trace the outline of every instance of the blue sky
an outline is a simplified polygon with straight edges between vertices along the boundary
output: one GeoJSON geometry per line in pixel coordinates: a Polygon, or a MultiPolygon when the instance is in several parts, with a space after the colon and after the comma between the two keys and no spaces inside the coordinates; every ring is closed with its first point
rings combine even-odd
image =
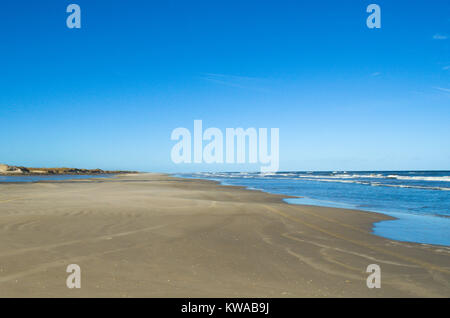
{"type": "Polygon", "coordinates": [[[42,1],[2,0],[0,11],[1,48],[0,53],[0,163],[30,166],[67,166],[84,168],[131,169],[150,171],[258,170],[259,165],[176,165],[171,162],[170,152],[175,142],[170,140],[171,131],[179,126],[193,129],[193,120],[202,119],[204,127],[280,128],[280,170],[369,170],[450,169],[450,2],[446,0],[412,1],[248,1],[103,1],[98,0],[42,1]],[[66,28],[66,6],[72,2],[80,5],[82,12],[82,29],[66,28]],[[381,6],[382,29],[368,29],[366,8],[372,2],[381,6]]]}

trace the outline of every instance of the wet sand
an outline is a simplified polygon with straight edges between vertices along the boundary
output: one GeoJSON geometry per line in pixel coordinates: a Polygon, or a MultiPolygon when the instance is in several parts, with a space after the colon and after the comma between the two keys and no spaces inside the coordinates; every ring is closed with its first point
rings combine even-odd
{"type": "Polygon", "coordinates": [[[284,197],[236,187],[222,186],[212,181],[181,179],[159,174],[135,174],[101,179],[30,183],[0,184],[0,297],[450,297],[450,248],[446,247],[392,241],[371,234],[372,223],[391,218],[380,214],[344,209],[290,205],[281,201],[284,197]],[[369,264],[378,264],[381,268],[381,289],[369,289],[366,285],[366,269],[369,264]],[[68,289],[66,285],[68,264],[78,264],[81,268],[81,289],[68,289]]]}

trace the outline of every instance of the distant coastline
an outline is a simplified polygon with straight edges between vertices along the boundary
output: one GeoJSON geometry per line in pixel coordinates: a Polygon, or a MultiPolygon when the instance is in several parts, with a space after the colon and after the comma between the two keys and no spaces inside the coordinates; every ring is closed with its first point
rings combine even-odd
{"type": "Polygon", "coordinates": [[[29,176],[44,175],[91,175],[112,174],[116,174],[137,173],[137,171],[114,171],[98,169],[90,169],[68,168],[63,167],[61,168],[35,168],[19,166],[12,166],[4,164],[0,164],[0,176],[24,176],[31,175],[29,176]]]}

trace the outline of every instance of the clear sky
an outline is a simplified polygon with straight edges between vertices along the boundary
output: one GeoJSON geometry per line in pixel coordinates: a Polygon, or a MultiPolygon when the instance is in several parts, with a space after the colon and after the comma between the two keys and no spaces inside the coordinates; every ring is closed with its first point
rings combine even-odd
{"type": "Polygon", "coordinates": [[[178,126],[193,129],[193,120],[202,119],[204,127],[280,128],[280,170],[365,170],[450,169],[450,0],[295,1],[233,0],[184,1],[22,0],[4,0],[0,6],[0,163],[30,166],[68,166],[72,167],[155,171],[258,170],[260,166],[194,165],[176,165],[171,162],[170,152],[175,142],[170,140],[171,131],[178,126]],[[68,29],[66,8],[71,2],[81,6],[82,29],[68,29]],[[382,29],[368,29],[366,8],[372,2],[381,6],[382,29]]]}

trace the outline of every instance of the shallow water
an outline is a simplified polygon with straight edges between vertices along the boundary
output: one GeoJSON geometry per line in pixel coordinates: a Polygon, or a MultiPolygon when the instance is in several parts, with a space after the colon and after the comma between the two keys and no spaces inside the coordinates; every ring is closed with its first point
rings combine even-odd
{"type": "Polygon", "coordinates": [[[355,209],[373,212],[381,212],[399,219],[391,221],[383,221],[373,224],[373,234],[396,240],[450,246],[450,171],[370,171],[368,172],[282,172],[266,174],[256,173],[207,173],[185,174],[179,175],[184,177],[210,179],[218,181],[226,185],[239,185],[272,193],[303,197],[296,199],[286,199],[288,203],[355,209]]]}
{"type": "Polygon", "coordinates": [[[17,182],[28,182],[49,181],[58,181],[65,180],[80,179],[101,178],[105,178],[113,176],[109,174],[98,174],[96,175],[53,175],[37,176],[33,175],[27,176],[0,176],[0,183],[17,182]]]}

